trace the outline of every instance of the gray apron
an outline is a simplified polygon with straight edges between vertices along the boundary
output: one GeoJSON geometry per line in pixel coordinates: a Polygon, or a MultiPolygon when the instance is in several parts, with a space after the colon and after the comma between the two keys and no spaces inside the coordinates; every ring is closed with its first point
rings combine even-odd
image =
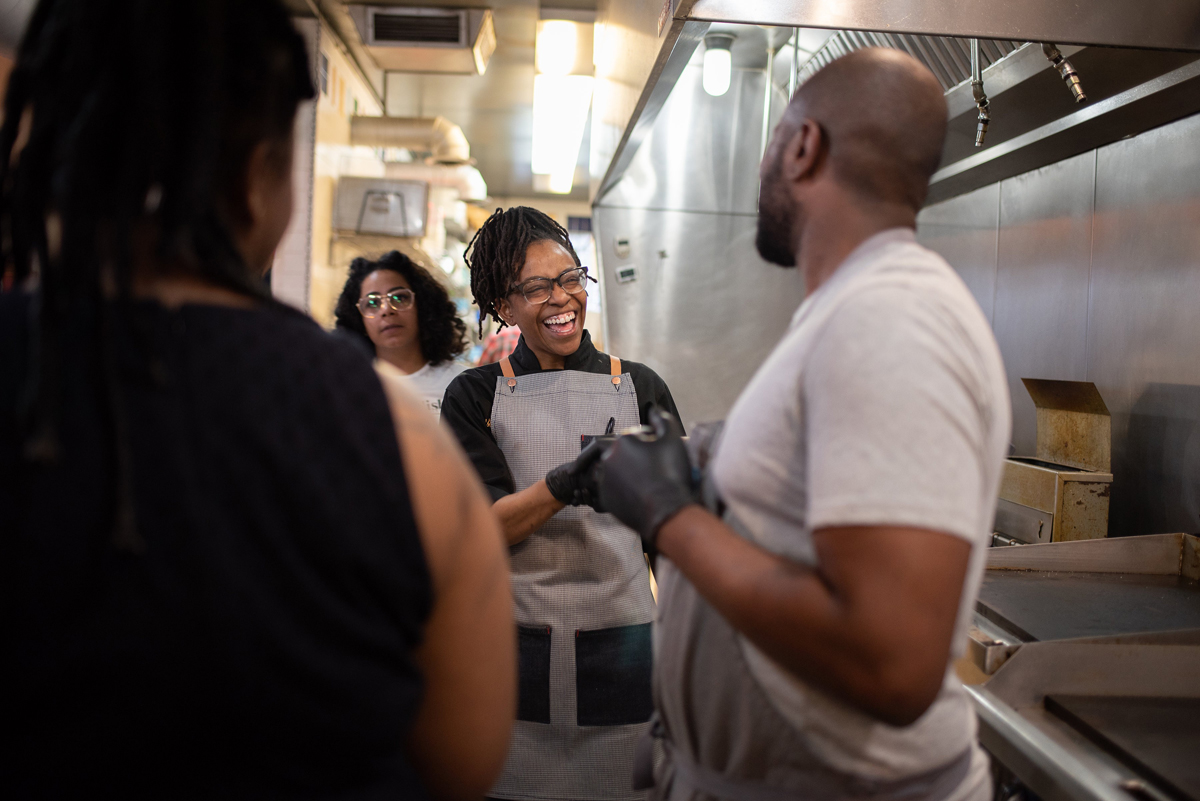
{"type": "Polygon", "coordinates": [[[737,633],[668,560],[660,557],[656,569],[659,602],[654,689],[659,718],[654,722],[659,757],[651,763],[651,744],[643,742],[639,756],[639,786],[655,785],[654,798],[672,801],[799,801],[940,801],[957,789],[971,767],[971,748],[935,771],[898,782],[877,782],[833,771],[812,754],[800,732],[778,712],[758,684],[744,658],[737,633]]]}
{"type": "MultiPolygon", "coordinates": [[[[647,729],[651,711],[652,625],[655,607],[639,536],[612,517],[585,507],[567,506],[510,552],[520,663],[519,708],[506,765],[490,796],[508,799],[587,799],[623,801],[645,797],[632,784],[633,753],[638,739],[647,729]]],[[[639,425],[638,401],[630,374],[622,374],[619,360],[613,358],[611,376],[563,369],[515,377],[508,358],[501,360],[503,375],[497,379],[490,429],[506,458],[518,492],[540,481],[550,469],[577,457],[581,449],[581,437],[639,425]]]]}

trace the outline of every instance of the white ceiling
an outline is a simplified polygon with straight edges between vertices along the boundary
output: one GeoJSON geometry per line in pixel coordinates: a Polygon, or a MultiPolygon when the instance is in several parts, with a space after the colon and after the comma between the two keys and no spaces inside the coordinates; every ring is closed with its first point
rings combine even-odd
{"type": "MultiPolygon", "coordinates": [[[[390,116],[444,116],[462,128],[470,143],[472,153],[493,197],[528,197],[535,194],[530,163],[535,36],[539,12],[539,0],[372,0],[372,4],[404,6],[490,7],[493,12],[498,45],[484,76],[438,75],[391,72],[382,75],[371,62],[345,10],[346,0],[313,0],[325,17],[337,30],[383,96],[390,116]]],[[[586,136],[581,151],[575,186],[571,194],[552,197],[588,200],[587,155],[590,146],[586,136]]],[[[557,8],[594,8],[594,0],[554,0],[544,5],[557,8]]],[[[310,14],[308,0],[286,0],[295,12],[310,14]]]]}

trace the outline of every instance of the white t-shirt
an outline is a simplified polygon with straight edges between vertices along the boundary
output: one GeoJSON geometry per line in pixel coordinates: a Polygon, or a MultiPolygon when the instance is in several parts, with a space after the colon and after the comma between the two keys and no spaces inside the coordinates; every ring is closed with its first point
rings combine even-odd
{"type": "MultiPolygon", "coordinates": [[[[808,564],[817,563],[811,532],[828,526],[893,525],[943,531],[971,542],[973,550],[961,600],[951,660],[964,652],[967,629],[981,580],[1012,419],[1001,355],[987,321],[967,287],[941,257],[917,244],[911,229],[883,231],[861,244],[826,282],[798,308],[787,333],[750,382],[730,412],[713,468],[716,486],[746,535],[768,550],[808,564]]],[[[940,767],[975,739],[976,723],[969,700],[949,664],[940,694],[922,718],[909,727],[894,728],[871,718],[798,679],[743,639],[742,645],[753,674],[783,716],[808,738],[814,752],[835,769],[881,780],[900,779],[940,767]]],[[[977,751],[971,774],[952,798],[977,796],[986,777],[986,759],[977,751]]]]}
{"type": "Polygon", "coordinates": [[[440,410],[445,391],[450,382],[467,368],[452,361],[447,361],[435,366],[428,363],[420,369],[410,374],[405,377],[411,389],[422,398],[433,414],[440,417],[440,410]]]}

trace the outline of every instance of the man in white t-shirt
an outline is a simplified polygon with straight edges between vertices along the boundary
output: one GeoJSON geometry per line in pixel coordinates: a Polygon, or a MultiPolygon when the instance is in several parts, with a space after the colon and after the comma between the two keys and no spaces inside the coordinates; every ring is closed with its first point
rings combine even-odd
{"type": "Polygon", "coordinates": [[[655,435],[623,437],[606,453],[600,473],[602,503],[660,552],[655,694],[668,758],[655,777],[661,797],[763,801],[788,797],[922,801],[985,801],[991,794],[986,758],[975,740],[975,714],[950,665],[963,650],[970,615],[980,583],[1011,421],[1003,364],[988,323],[964,284],[941,258],[915,243],[913,230],[944,141],[946,107],[941,88],[924,66],[896,50],[861,50],[832,63],[800,87],[775,132],[762,166],[757,247],[766,260],[797,270],[808,292],[788,331],[733,406],[707,474],[723,505],[723,519],[696,504],[688,460],[673,419],[657,418],[655,435]]]}

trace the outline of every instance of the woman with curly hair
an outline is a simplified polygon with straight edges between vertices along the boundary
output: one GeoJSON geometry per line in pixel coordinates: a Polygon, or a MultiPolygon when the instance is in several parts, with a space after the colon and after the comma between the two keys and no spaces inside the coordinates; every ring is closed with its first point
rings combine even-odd
{"type": "Polygon", "coordinates": [[[335,311],[337,328],[355,332],[366,340],[380,360],[391,365],[407,376],[410,386],[435,414],[439,414],[446,386],[465,368],[452,360],[465,349],[466,328],[446,290],[430,273],[400,252],[393,250],[374,261],[361,257],[354,260],[335,311]]]}

